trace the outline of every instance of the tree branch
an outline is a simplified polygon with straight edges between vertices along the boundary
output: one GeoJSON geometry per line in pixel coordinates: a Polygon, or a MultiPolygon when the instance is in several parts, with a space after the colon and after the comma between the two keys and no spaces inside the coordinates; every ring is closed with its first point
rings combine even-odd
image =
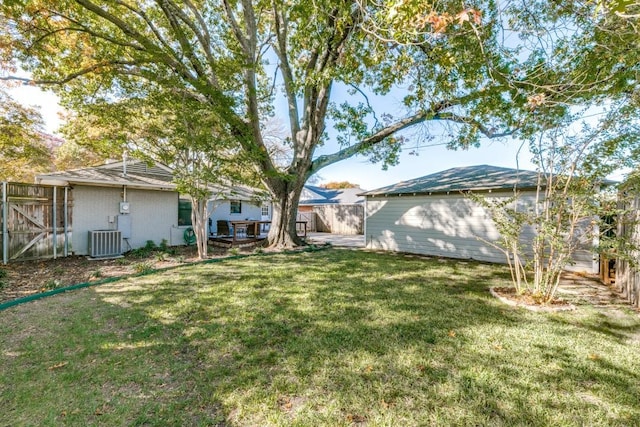
{"type": "Polygon", "coordinates": [[[134,66],[139,65],[144,62],[138,61],[105,61],[82,69],[76,72],[68,74],[62,79],[58,80],[50,80],[46,79],[38,80],[14,76],[10,76],[0,77],[0,80],[15,81],[21,81],[26,84],[43,85],[64,84],[79,77],[93,72],[102,68],[107,68],[111,66],[134,66]]]}
{"type": "MultiPolygon", "coordinates": [[[[508,136],[513,134],[515,130],[498,133],[491,129],[489,129],[476,120],[468,117],[461,116],[447,112],[435,112],[432,110],[418,113],[396,122],[380,130],[356,144],[344,148],[332,154],[320,156],[313,161],[310,169],[307,174],[308,177],[325,167],[350,157],[381,142],[386,138],[393,135],[402,130],[423,122],[433,120],[445,120],[473,126],[488,138],[496,138],[508,136]]],[[[445,106],[450,104],[450,102],[442,102],[438,104],[445,106]]]]}
{"type": "Polygon", "coordinates": [[[223,0],[225,11],[233,32],[236,38],[243,50],[245,54],[249,51],[249,41],[245,37],[239,24],[234,14],[231,6],[228,0],[223,0]]]}
{"type": "Polygon", "coordinates": [[[296,100],[296,92],[294,86],[294,81],[292,69],[287,56],[288,48],[287,50],[288,24],[286,18],[278,7],[276,1],[278,0],[273,0],[272,5],[274,16],[274,21],[276,33],[277,46],[273,47],[280,61],[285,91],[288,103],[288,111],[290,124],[291,136],[294,137],[300,131],[299,122],[299,113],[296,100]]]}
{"type": "Polygon", "coordinates": [[[158,4],[168,21],[181,47],[182,51],[185,55],[195,71],[196,75],[204,79],[207,79],[207,75],[203,66],[196,54],[182,27],[178,21],[180,12],[177,6],[169,0],[165,0],[163,1],[158,1],[158,4]]]}

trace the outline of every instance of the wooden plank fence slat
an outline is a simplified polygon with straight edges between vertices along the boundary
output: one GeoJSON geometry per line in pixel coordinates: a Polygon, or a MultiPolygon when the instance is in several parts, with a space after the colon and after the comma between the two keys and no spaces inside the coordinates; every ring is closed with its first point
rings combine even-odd
{"type": "Polygon", "coordinates": [[[56,258],[58,254],[68,255],[69,242],[72,231],[71,221],[72,203],[72,197],[68,188],[22,183],[2,182],[2,215],[0,219],[2,223],[2,232],[0,234],[3,264],[13,260],[56,258]]]}
{"type": "MultiPolygon", "coordinates": [[[[640,308],[640,273],[637,268],[629,260],[618,258],[616,262],[615,288],[633,305],[640,308]]],[[[640,247],[640,197],[636,196],[631,203],[630,209],[630,213],[618,220],[618,235],[624,237],[629,240],[631,244],[640,247]]],[[[640,253],[636,252],[631,254],[631,258],[640,263],[640,253]]]]}
{"type": "Polygon", "coordinates": [[[313,210],[316,214],[317,226],[317,231],[322,232],[327,232],[335,234],[355,235],[364,233],[364,205],[347,205],[335,204],[337,205],[314,206],[313,210]]]}
{"type": "MultiPolygon", "coordinates": [[[[307,223],[307,232],[313,232],[317,231],[317,227],[316,214],[313,212],[298,212],[296,217],[296,221],[306,221],[307,223]]],[[[302,230],[297,230],[300,231],[302,230]]]]}

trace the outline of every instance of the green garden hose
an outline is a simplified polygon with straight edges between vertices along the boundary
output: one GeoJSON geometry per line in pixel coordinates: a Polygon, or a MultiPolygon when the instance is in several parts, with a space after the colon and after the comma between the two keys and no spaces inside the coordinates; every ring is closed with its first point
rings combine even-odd
{"type": "Polygon", "coordinates": [[[196,237],[195,232],[192,227],[188,227],[184,232],[183,236],[184,240],[187,245],[191,245],[195,244],[196,240],[196,237]]]}

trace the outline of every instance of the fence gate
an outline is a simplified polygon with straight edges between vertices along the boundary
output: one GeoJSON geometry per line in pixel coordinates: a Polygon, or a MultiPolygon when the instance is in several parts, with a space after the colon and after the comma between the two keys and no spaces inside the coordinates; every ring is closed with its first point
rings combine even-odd
{"type": "Polygon", "coordinates": [[[31,184],[2,182],[1,222],[2,230],[0,237],[3,264],[11,261],[50,258],[55,258],[69,255],[72,228],[71,207],[72,207],[71,192],[68,187],[57,187],[31,184]]]}

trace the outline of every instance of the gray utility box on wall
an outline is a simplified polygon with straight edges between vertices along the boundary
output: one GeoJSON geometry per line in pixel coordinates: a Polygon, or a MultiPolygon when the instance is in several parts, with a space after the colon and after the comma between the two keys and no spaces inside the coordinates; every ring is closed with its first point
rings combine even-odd
{"type": "Polygon", "coordinates": [[[89,242],[89,255],[94,258],[118,256],[122,254],[122,236],[120,230],[92,230],[88,232],[89,242]]]}
{"type": "Polygon", "coordinates": [[[128,202],[120,202],[119,209],[121,214],[129,214],[131,211],[130,203],[128,202]]]}
{"type": "Polygon", "coordinates": [[[117,218],[117,230],[122,233],[122,238],[127,239],[131,238],[132,231],[131,216],[129,215],[119,215],[117,218]]]}

